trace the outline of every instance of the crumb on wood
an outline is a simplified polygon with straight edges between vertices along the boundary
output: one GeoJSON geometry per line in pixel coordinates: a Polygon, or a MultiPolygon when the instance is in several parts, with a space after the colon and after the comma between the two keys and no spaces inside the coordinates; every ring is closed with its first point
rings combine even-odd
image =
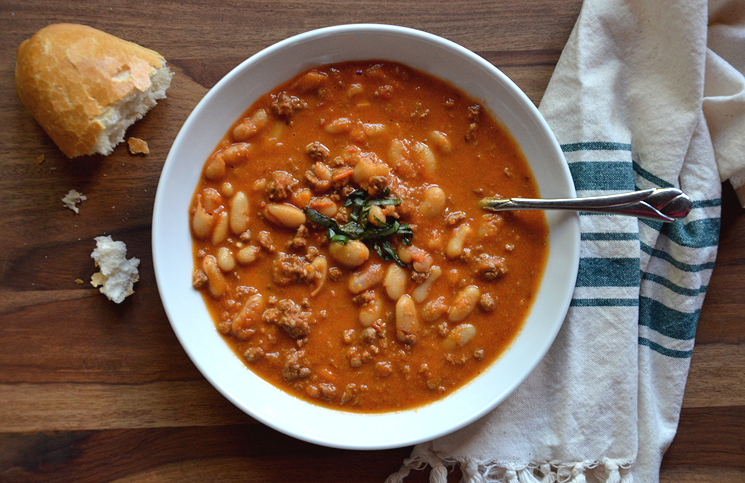
{"type": "Polygon", "coordinates": [[[129,137],[127,141],[130,153],[133,154],[149,154],[149,148],[147,142],[139,138],[129,137]]]}
{"type": "Polygon", "coordinates": [[[76,213],[79,213],[79,209],[76,205],[81,203],[87,199],[83,194],[73,189],[71,189],[61,200],[65,206],[76,213]]]}
{"type": "Polygon", "coordinates": [[[45,156],[42,154],[37,157],[37,163],[40,164],[44,162],[45,160],[45,156]]]}

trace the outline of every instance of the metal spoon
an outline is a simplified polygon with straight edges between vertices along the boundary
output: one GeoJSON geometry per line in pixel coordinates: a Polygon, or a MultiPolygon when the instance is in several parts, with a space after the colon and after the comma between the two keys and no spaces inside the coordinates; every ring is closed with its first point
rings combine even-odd
{"type": "Polygon", "coordinates": [[[505,199],[485,198],[479,201],[479,206],[485,210],[494,211],[517,210],[571,210],[632,216],[666,222],[671,222],[685,217],[692,208],[692,203],[689,197],[680,190],[675,188],[658,188],[613,195],[568,199],[538,199],[516,198],[505,199]]]}

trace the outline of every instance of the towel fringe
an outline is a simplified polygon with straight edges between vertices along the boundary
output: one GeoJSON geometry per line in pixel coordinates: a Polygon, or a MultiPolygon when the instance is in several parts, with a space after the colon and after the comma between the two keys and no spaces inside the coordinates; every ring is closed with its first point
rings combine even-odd
{"type": "Polygon", "coordinates": [[[554,461],[538,463],[519,464],[498,462],[485,465],[470,459],[440,458],[433,453],[426,451],[406,460],[399,470],[387,478],[385,483],[402,483],[411,470],[423,470],[427,465],[431,467],[429,483],[447,483],[448,473],[454,469],[455,465],[459,465],[462,473],[461,483],[589,483],[633,483],[633,476],[631,472],[632,461],[624,461],[606,458],[601,461],[591,461],[564,463],[554,461]]]}

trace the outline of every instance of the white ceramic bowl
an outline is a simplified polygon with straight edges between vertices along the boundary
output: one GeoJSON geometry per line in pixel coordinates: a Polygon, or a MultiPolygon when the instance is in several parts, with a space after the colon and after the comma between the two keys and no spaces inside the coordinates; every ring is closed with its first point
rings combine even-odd
{"type": "Polygon", "coordinates": [[[178,135],[167,158],[158,187],[153,213],[152,238],[155,274],[163,305],[178,339],[198,369],[230,401],[256,419],[288,435],[322,445],[352,449],[378,449],[405,446],[442,436],[476,420],[502,402],[530,373],[549,349],[565,317],[575,283],[579,256],[579,228],[577,216],[571,213],[547,212],[550,229],[550,253],[542,284],[525,326],[506,352],[482,375],[444,399],[417,409],[381,414],[355,414],[315,406],[291,396],[255,376],[231,351],[216,330],[199,293],[190,286],[193,267],[188,208],[204,163],[230,126],[258,97],[301,72],[318,65],[351,60],[374,59],[396,61],[445,79],[483,102],[513,135],[530,163],[543,197],[575,197],[575,192],[564,157],[548,125],[525,94],[494,66],[461,46],[431,34],[394,26],[358,24],[326,28],[301,34],[278,43],[249,58],[224,77],[195,108],[178,135]]]}

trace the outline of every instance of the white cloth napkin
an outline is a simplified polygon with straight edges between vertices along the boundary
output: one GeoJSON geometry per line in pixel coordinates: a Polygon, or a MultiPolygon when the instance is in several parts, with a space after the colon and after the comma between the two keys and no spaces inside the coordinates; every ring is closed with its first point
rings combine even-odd
{"type": "Polygon", "coordinates": [[[430,481],[446,482],[448,468],[460,463],[464,482],[656,482],[662,457],[676,431],[699,313],[715,260],[720,226],[721,180],[730,179],[736,189],[745,184],[745,5],[739,1],[671,0],[586,0],[540,106],[562,146],[580,196],[599,195],[655,187],[678,186],[694,200],[694,208],[684,221],[666,224],[619,216],[581,214],[581,258],[577,285],[565,323],[549,353],[527,380],[500,406],[480,420],[449,436],[416,447],[399,472],[388,477],[388,483],[401,482],[411,469],[431,465],[430,481]]]}

